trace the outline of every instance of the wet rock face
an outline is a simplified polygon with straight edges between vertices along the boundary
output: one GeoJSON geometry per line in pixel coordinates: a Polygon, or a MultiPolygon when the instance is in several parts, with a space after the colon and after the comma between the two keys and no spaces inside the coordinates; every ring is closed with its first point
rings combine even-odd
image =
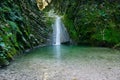
{"type": "MultiPolygon", "coordinates": [[[[2,59],[8,60],[8,61],[12,60],[14,56],[18,53],[23,51],[27,49],[29,49],[35,46],[46,43],[49,30],[46,25],[44,19],[44,14],[38,9],[37,5],[36,0],[0,0],[0,33],[0,59],[2,59]]],[[[4,64],[5,61],[2,61],[0,60],[0,62],[4,62],[0,64],[4,64]]]]}

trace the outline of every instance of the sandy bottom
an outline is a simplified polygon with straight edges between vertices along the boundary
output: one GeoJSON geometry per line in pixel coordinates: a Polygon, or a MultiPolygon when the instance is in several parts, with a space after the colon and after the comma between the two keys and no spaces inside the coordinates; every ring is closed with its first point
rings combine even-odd
{"type": "MultiPolygon", "coordinates": [[[[66,51],[63,51],[64,54],[68,54],[66,55],[62,55],[62,57],[60,57],[60,54],[56,57],[53,55],[44,56],[48,53],[49,53],[49,49],[46,54],[46,51],[42,52],[45,53],[41,55],[40,53],[41,53],[39,49],[36,53],[36,50],[19,58],[14,61],[7,67],[3,69],[0,69],[0,80],[120,80],[120,53],[119,51],[115,51],[108,49],[103,49],[105,48],[99,50],[99,48],[89,48],[91,49],[86,48],[82,48],[83,52],[83,53],[81,51],[81,54],[76,54],[76,49],[72,50],[74,54],[73,55],[71,51],[64,52],[66,51]],[[36,55],[38,54],[38,51],[40,55],[36,55]],[[35,54],[33,53],[34,51],[35,53],[35,54]],[[83,54],[85,53],[86,51],[86,54],[83,54]],[[70,54],[67,53],[69,52],[70,54]]],[[[79,53],[79,49],[77,52],[79,53]]],[[[63,47],[62,50],[64,49],[63,47]]]]}

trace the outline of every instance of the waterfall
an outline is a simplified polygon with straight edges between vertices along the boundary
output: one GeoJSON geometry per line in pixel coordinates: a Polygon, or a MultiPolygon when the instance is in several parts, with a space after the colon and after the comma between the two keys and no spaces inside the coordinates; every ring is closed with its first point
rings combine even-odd
{"type": "Polygon", "coordinates": [[[60,45],[62,43],[69,42],[70,40],[69,35],[67,31],[67,30],[61,20],[61,18],[62,17],[56,16],[55,22],[52,27],[53,27],[53,45],[60,45]]]}
{"type": "Polygon", "coordinates": [[[57,16],[55,23],[56,31],[56,36],[55,45],[60,45],[60,26],[61,28],[60,23],[60,17],[57,16]]]}

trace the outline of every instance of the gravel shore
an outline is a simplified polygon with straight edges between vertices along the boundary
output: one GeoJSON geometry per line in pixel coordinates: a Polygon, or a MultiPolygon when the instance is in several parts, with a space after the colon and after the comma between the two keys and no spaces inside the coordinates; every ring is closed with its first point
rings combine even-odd
{"type": "Polygon", "coordinates": [[[6,67],[7,68],[0,69],[0,80],[120,80],[120,53],[119,51],[115,51],[115,53],[113,54],[114,51],[110,50],[107,50],[107,53],[105,49],[101,52],[92,51],[90,50],[88,55],[79,55],[81,54],[75,55],[70,55],[66,57],[63,59],[56,59],[53,57],[51,58],[43,57],[43,55],[39,55],[42,57],[40,57],[35,54],[35,56],[33,55],[26,55],[22,57],[19,59],[17,59],[11,63],[12,64],[6,67]],[[105,53],[107,54],[104,54],[105,53]]]}

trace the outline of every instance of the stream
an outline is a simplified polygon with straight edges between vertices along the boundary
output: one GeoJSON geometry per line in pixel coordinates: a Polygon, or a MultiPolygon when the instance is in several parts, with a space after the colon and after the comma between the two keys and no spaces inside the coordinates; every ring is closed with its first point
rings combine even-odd
{"type": "Polygon", "coordinates": [[[2,69],[0,69],[0,80],[120,80],[120,53],[119,51],[107,48],[95,47],[74,46],[69,45],[62,45],[58,46],[51,46],[41,47],[33,50],[27,53],[25,53],[21,56],[20,56],[8,66],[6,68],[2,69]]]}

